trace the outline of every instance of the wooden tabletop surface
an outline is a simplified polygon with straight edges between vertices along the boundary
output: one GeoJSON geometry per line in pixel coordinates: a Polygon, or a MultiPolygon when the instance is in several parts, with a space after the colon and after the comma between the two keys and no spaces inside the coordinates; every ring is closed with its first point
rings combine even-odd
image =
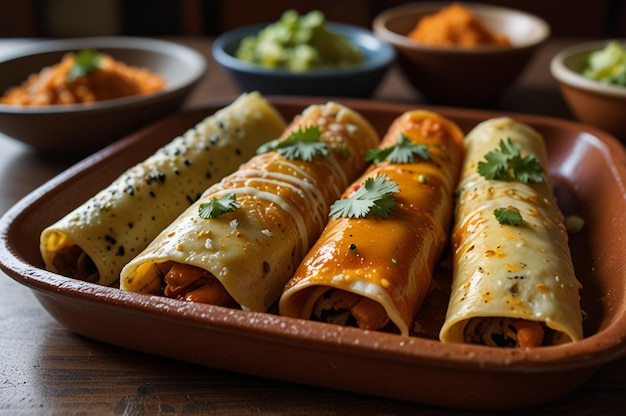
{"type": "MultiPolygon", "coordinates": [[[[117,348],[76,335],[59,324],[40,306],[30,290],[0,272],[0,415],[85,415],[98,414],[121,415],[309,415],[350,415],[354,414],[413,415],[478,415],[482,412],[462,412],[318,388],[302,386],[197,366],[117,348]]],[[[567,396],[537,408],[505,412],[509,415],[554,415],[626,415],[626,357],[602,368],[583,385],[567,396]]],[[[549,60],[558,50],[582,39],[553,39],[544,45],[516,83],[502,97],[493,109],[509,112],[531,113],[564,118],[571,117],[549,72],[549,60]]],[[[22,197],[69,166],[70,162],[46,159],[22,144],[0,134],[0,215],[5,212],[22,197]]],[[[215,99],[234,97],[240,92],[210,55],[211,38],[178,38],[171,39],[195,48],[207,57],[210,66],[206,76],[187,102],[186,107],[196,107],[215,99]]],[[[421,97],[413,91],[394,67],[383,81],[374,98],[379,100],[422,103],[421,97]]],[[[0,39],[0,56],[21,44],[27,40],[0,39]]]]}

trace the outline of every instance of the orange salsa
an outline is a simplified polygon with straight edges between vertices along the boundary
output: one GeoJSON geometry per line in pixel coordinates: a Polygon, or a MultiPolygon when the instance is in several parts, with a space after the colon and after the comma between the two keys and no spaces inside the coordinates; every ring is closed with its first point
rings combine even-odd
{"type": "Polygon", "coordinates": [[[492,33],[468,10],[458,3],[454,3],[444,8],[435,14],[423,17],[412,31],[407,36],[413,40],[420,43],[436,46],[451,46],[472,47],[490,45],[497,45],[510,46],[510,42],[507,36],[499,34],[492,33]]]}
{"type": "Polygon", "coordinates": [[[42,106],[68,104],[89,103],[160,91],[165,88],[166,82],[161,75],[142,68],[132,67],[115,60],[111,56],[103,54],[98,68],[84,75],[71,79],[68,75],[75,63],[75,53],[68,53],[62,59],[60,63],[44,68],[40,72],[32,74],[19,86],[9,88],[0,99],[0,104],[27,106],[42,106]]]}

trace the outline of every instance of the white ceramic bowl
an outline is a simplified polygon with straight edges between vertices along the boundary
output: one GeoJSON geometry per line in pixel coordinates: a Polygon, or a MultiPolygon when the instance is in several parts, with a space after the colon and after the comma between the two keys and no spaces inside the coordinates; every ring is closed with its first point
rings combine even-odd
{"type": "Polygon", "coordinates": [[[9,87],[20,85],[30,74],[37,73],[43,68],[60,62],[64,54],[92,47],[100,52],[111,54],[113,58],[128,65],[147,68],[162,75],[168,84],[164,90],[152,94],[133,96],[88,104],[54,105],[40,107],[26,106],[0,105],[0,132],[13,139],[21,141],[46,154],[86,154],[98,149],[149,122],[177,110],[206,71],[206,60],[198,52],[184,46],[161,40],[130,37],[90,37],[45,41],[19,48],[16,52],[5,56],[0,63],[0,90],[3,94],[9,87]]]}

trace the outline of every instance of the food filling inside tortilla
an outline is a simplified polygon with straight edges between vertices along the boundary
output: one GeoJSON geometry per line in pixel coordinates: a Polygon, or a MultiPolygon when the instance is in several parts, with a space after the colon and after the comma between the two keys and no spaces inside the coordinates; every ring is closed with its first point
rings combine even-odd
{"type": "Polygon", "coordinates": [[[54,258],[53,263],[59,274],[83,281],[94,283],[99,280],[99,273],[96,266],[90,257],[77,245],[71,244],[61,248],[54,258]]]}
{"type": "Polygon", "coordinates": [[[239,304],[235,301],[221,283],[214,275],[203,269],[195,266],[168,261],[158,265],[158,269],[162,275],[162,280],[165,285],[163,290],[163,294],[168,297],[191,302],[202,303],[234,308],[239,308],[239,304]]]}
{"type": "Polygon", "coordinates": [[[514,318],[487,317],[471,318],[464,330],[464,336],[465,342],[469,343],[499,347],[533,347],[545,345],[551,345],[555,335],[554,331],[547,327],[544,323],[514,318]]]}
{"type": "Polygon", "coordinates": [[[378,330],[384,328],[390,321],[389,317],[382,305],[372,300],[362,296],[338,289],[329,289],[320,296],[316,302],[312,310],[311,319],[318,321],[332,323],[340,325],[358,327],[363,329],[378,330]]]}

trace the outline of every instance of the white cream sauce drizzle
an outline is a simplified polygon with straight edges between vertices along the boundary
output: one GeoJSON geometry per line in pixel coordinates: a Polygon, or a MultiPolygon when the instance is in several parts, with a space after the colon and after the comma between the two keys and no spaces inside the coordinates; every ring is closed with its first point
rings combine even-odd
{"type": "Polygon", "coordinates": [[[258,199],[261,199],[275,203],[281,207],[285,211],[295,219],[302,242],[302,256],[304,256],[308,250],[309,246],[309,238],[304,219],[298,210],[282,198],[270,192],[262,191],[253,187],[239,187],[230,189],[221,188],[216,192],[211,195],[214,197],[223,193],[231,193],[237,195],[248,195],[258,199]]]}

